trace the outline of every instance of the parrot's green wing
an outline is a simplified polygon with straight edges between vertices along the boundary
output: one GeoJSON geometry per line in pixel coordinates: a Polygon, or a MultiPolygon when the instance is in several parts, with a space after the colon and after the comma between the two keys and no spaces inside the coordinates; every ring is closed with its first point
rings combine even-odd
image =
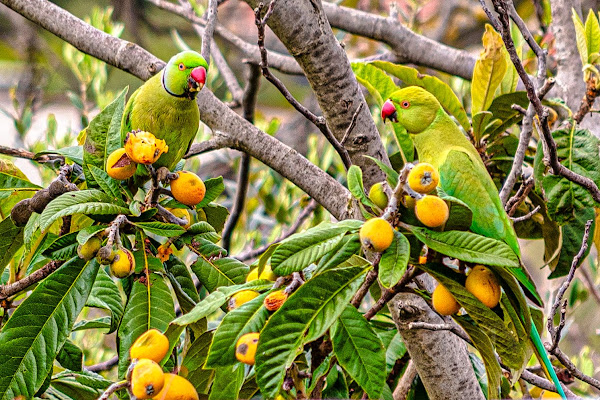
{"type": "MultiPolygon", "coordinates": [[[[445,192],[465,202],[473,212],[473,221],[470,229],[476,233],[503,241],[509,245],[517,255],[520,255],[518,242],[510,221],[503,208],[496,188],[480,160],[475,160],[473,156],[459,147],[454,147],[449,151],[439,167],[440,177],[440,184],[445,192]]],[[[543,304],[532,280],[525,268],[510,268],[511,274],[516,277],[532,300],[539,305],[543,304]]]]}

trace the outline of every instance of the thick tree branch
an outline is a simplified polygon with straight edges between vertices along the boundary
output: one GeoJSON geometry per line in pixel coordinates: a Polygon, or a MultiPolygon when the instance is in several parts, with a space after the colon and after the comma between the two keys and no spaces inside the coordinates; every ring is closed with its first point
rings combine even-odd
{"type": "Polygon", "coordinates": [[[0,301],[5,300],[14,295],[41,281],[51,274],[62,265],[65,261],[57,260],[53,260],[29,275],[13,283],[0,286],[0,301]]]}

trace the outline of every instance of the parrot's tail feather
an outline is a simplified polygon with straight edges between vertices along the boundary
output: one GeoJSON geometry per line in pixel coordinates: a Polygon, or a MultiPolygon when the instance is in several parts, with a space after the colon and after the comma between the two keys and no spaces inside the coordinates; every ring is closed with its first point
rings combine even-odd
{"type": "Polygon", "coordinates": [[[562,399],[566,400],[567,398],[555,372],[547,355],[539,334],[535,325],[532,320],[531,325],[531,330],[530,334],[533,345],[534,351],[547,377],[551,379],[555,386],[559,395],[560,395],[562,399]]]}

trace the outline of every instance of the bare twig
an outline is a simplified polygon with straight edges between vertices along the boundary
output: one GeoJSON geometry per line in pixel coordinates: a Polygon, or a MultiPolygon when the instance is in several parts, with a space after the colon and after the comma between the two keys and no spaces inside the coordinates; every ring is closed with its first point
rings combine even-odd
{"type": "Polygon", "coordinates": [[[525,200],[529,193],[532,189],[535,183],[533,177],[529,177],[525,182],[524,181],[517,191],[517,193],[511,198],[507,201],[505,208],[509,217],[512,217],[521,203],[525,200]]]}
{"type": "Polygon", "coordinates": [[[545,146],[544,151],[549,165],[552,169],[553,174],[561,176],[585,188],[592,196],[596,202],[600,202],[600,190],[596,184],[590,179],[584,176],[577,174],[560,163],[557,152],[557,146],[550,131],[548,124],[548,112],[542,104],[537,94],[533,83],[527,74],[517,53],[510,32],[509,16],[510,8],[507,4],[507,0],[492,0],[496,11],[498,14],[501,27],[500,31],[507,50],[514,65],[526,89],[528,98],[534,108],[539,119],[539,123],[541,131],[541,136],[545,146]]]}
{"type": "MultiPolygon", "coordinates": [[[[249,182],[249,174],[251,161],[251,157],[246,153],[242,153],[239,165],[238,180],[233,207],[231,213],[223,230],[222,239],[223,246],[229,253],[232,234],[244,208],[249,182]]],[[[254,123],[254,118],[256,102],[260,81],[260,67],[253,64],[248,64],[248,78],[242,102],[244,118],[250,123],[254,123]]]]}
{"type": "Polygon", "coordinates": [[[385,290],[374,306],[363,315],[368,320],[372,319],[393,297],[403,288],[417,276],[423,272],[412,266],[409,266],[404,274],[398,283],[389,289],[385,290]]]}
{"type": "MultiPolygon", "coordinates": [[[[593,220],[588,220],[586,223],[581,247],[579,251],[573,259],[569,272],[567,277],[558,290],[557,295],[553,304],[549,315],[547,324],[549,333],[550,333],[552,341],[549,351],[552,353],[557,347],[560,340],[561,332],[564,325],[564,312],[561,312],[560,325],[555,329],[553,321],[556,314],[563,301],[563,297],[574,277],[577,268],[588,248],[588,240],[593,220]]],[[[562,306],[564,308],[566,305],[566,301],[562,306]]]]}
{"type": "Polygon", "coordinates": [[[3,154],[19,158],[29,159],[37,162],[42,163],[50,162],[58,160],[64,162],[64,157],[59,155],[42,155],[36,157],[35,153],[29,151],[24,149],[17,149],[6,146],[0,145],[0,154],[3,154]]]}
{"type": "Polygon", "coordinates": [[[436,331],[445,330],[450,331],[462,339],[466,342],[472,344],[471,340],[468,336],[458,325],[450,323],[442,324],[434,324],[422,322],[410,322],[407,327],[410,329],[423,329],[427,330],[436,331]]]}
{"type": "Polygon", "coordinates": [[[538,205],[532,210],[528,213],[527,214],[520,217],[511,218],[513,222],[521,222],[529,219],[539,211],[541,207],[538,205]]]}
{"type": "Polygon", "coordinates": [[[583,119],[590,111],[596,99],[600,94],[600,87],[598,87],[598,81],[593,77],[592,77],[586,81],[586,90],[585,94],[582,99],[578,111],[574,114],[573,119],[579,124],[583,119]]]}
{"type": "Polygon", "coordinates": [[[378,253],[374,256],[373,265],[373,269],[369,271],[365,278],[365,280],[359,289],[355,294],[350,302],[351,305],[358,309],[362,301],[368,292],[372,284],[376,281],[378,274],[378,265],[381,258],[382,253],[378,253]]]}
{"type": "Polygon", "coordinates": [[[287,238],[296,232],[302,224],[314,211],[317,208],[318,204],[315,200],[311,200],[298,216],[296,220],[292,226],[283,234],[279,238],[273,242],[260,247],[256,249],[250,250],[233,257],[241,261],[249,260],[257,257],[261,254],[265,252],[271,245],[279,242],[287,238]]]}
{"type": "Polygon", "coordinates": [[[484,0],[479,0],[480,3],[483,9],[495,30],[499,32],[501,30],[500,23],[496,17],[487,6],[487,5],[484,0]]]}
{"type": "Polygon", "coordinates": [[[393,400],[406,400],[407,396],[415,378],[418,372],[417,371],[415,363],[410,359],[404,373],[400,379],[393,393],[393,400]]]}
{"type": "Polygon", "coordinates": [[[98,399],[99,400],[108,400],[112,394],[119,390],[129,387],[130,383],[126,380],[124,380],[111,384],[107,389],[98,399]]]}
{"type": "Polygon", "coordinates": [[[356,124],[358,116],[364,105],[364,103],[360,103],[358,107],[352,117],[351,122],[346,131],[341,141],[340,142],[341,145],[344,145],[347,139],[354,128],[356,124]]]}
{"type": "Polygon", "coordinates": [[[347,170],[352,164],[350,157],[346,149],[338,141],[330,130],[324,117],[315,115],[307,108],[297,101],[281,81],[269,71],[268,56],[265,46],[265,29],[268,19],[272,14],[277,0],[273,0],[269,4],[264,16],[260,17],[265,6],[263,3],[259,3],[258,7],[254,10],[255,14],[255,23],[258,29],[258,45],[261,55],[261,62],[260,64],[263,75],[270,82],[274,85],[292,106],[319,129],[341,157],[342,160],[347,170]]]}
{"type": "Polygon", "coordinates": [[[217,0],[208,0],[208,6],[205,17],[206,23],[202,40],[201,55],[208,61],[209,61],[211,50],[211,44],[215,27],[215,24],[217,20],[217,0]]]}
{"type": "Polygon", "coordinates": [[[96,373],[109,370],[118,364],[118,356],[115,356],[110,359],[100,363],[86,367],[85,366],[85,370],[96,373]]]}

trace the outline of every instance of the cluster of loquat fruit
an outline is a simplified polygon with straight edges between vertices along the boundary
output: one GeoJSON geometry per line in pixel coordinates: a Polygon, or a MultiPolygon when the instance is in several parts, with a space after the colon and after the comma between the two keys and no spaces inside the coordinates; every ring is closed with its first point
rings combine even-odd
{"type": "MultiPolygon", "coordinates": [[[[424,225],[430,228],[438,228],[443,226],[449,218],[449,207],[444,200],[434,194],[439,183],[440,175],[436,168],[428,163],[419,163],[407,174],[405,191],[409,192],[404,197],[404,205],[408,208],[414,208],[417,219],[424,225]]],[[[501,287],[495,274],[483,265],[477,265],[472,268],[465,282],[465,288],[485,305],[490,308],[497,307],[501,297],[501,287]]],[[[383,252],[391,245],[394,235],[392,226],[386,219],[379,217],[370,219],[363,224],[359,232],[361,244],[367,249],[376,252],[383,252]]],[[[434,309],[441,315],[451,315],[457,313],[461,307],[449,290],[440,283],[432,294],[432,301],[434,309]]],[[[383,181],[372,186],[369,192],[369,197],[377,207],[383,210],[388,206],[389,200],[383,188],[383,181]]],[[[422,257],[419,263],[426,263],[426,258],[422,257]]]]}
{"type": "Polygon", "coordinates": [[[141,400],[145,399],[166,400],[200,400],[197,392],[193,385],[185,378],[176,374],[164,373],[162,368],[159,364],[165,357],[169,349],[169,341],[165,335],[155,329],[150,329],[141,335],[130,348],[131,363],[127,375],[130,394],[141,400]]]}
{"type": "MultiPolygon", "coordinates": [[[[236,358],[241,362],[250,365],[254,365],[257,346],[259,339],[259,332],[252,332],[243,335],[239,338],[236,344],[235,353],[236,358]]],[[[277,311],[289,296],[288,288],[281,290],[277,290],[266,296],[263,302],[266,309],[270,311],[277,311]]],[[[237,308],[255,298],[259,296],[259,292],[252,290],[243,290],[231,297],[228,304],[228,308],[230,311],[237,308]]],[[[270,265],[266,265],[259,276],[259,268],[257,267],[250,271],[245,282],[250,282],[259,279],[274,281],[278,278],[272,271],[270,265]]]]}

